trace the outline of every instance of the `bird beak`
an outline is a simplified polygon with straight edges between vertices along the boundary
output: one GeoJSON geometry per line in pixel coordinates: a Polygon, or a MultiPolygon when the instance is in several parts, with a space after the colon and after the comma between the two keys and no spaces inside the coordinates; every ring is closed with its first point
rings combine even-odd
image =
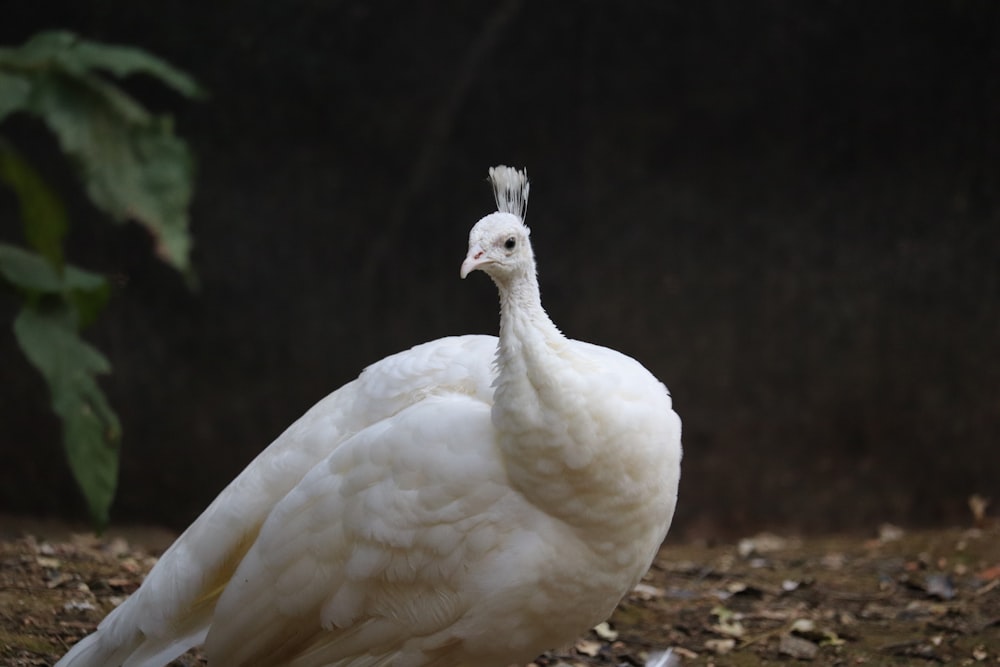
{"type": "Polygon", "coordinates": [[[466,278],[468,274],[486,264],[490,261],[487,257],[486,253],[478,243],[470,247],[468,254],[461,266],[460,275],[462,279],[466,278]]]}

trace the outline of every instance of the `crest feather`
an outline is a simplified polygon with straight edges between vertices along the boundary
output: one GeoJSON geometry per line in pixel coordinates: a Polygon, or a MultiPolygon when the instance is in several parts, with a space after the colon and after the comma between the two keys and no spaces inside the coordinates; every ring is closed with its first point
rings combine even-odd
{"type": "Polygon", "coordinates": [[[529,191],[529,183],[525,169],[520,170],[510,167],[501,165],[489,168],[489,177],[494,189],[494,193],[498,211],[513,214],[524,222],[529,191]]]}

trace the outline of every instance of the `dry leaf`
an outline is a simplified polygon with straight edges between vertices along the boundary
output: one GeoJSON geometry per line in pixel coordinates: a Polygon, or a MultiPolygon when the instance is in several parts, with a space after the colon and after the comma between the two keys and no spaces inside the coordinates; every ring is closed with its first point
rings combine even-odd
{"type": "Polygon", "coordinates": [[[754,554],[765,554],[786,549],[794,545],[790,540],[771,533],[761,533],[749,538],[744,538],[740,540],[737,546],[737,552],[743,558],[747,558],[754,554]]]}
{"type": "Polygon", "coordinates": [[[883,543],[898,541],[905,535],[905,531],[901,527],[888,523],[882,523],[878,529],[878,540],[883,543]]]}
{"type": "Polygon", "coordinates": [[[599,654],[602,644],[596,641],[585,639],[581,639],[576,642],[574,646],[575,650],[579,653],[593,658],[599,654]]]}
{"type": "Polygon", "coordinates": [[[779,644],[779,653],[790,656],[797,659],[808,660],[814,660],[820,648],[814,643],[808,640],[792,635],[782,635],[779,644]]]}
{"type": "Polygon", "coordinates": [[[706,649],[720,655],[728,653],[734,649],[736,644],[735,640],[730,638],[724,639],[710,639],[705,641],[704,645],[706,649]]]}
{"type": "Polygon", "coordinates": [[[593,630],[597,636],[606,641],[612,642],[618,639],[619,633],[610,627],[609,623],[605,621],[594,627],[593,630]]]}
{"type": "Polygon", "coordinates": [[[632,594],[641,599],[647,600],[665,597],[666,593],[664,589],[643,583],[639,583],[632,589],[632,594]]]}
{"type": "Polygon", "coordinates": [[[968,505],[973,516],[974,524],[981,528],[986,522],[986,510],[990,503],[990,499],[978,494],[973,494],[968,499],[968,505]]]}

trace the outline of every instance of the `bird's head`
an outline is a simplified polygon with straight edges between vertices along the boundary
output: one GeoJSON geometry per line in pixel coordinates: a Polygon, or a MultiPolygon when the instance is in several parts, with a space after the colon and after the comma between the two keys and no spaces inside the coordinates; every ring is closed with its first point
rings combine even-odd
{"type": "Polygon", "coordinates": [[[516,274],[534,270],[534,259],[529,240],[529,230],[517,216],[510,213],[496,212],[482,218],[470,232],[468,253],[461,267],[460,275],[463,279],[474,270],[482,270],[495,280],[505,281],[516,274]]]}
{"type": "Polygon", "coordinates": [[[489,170],[489,177],[493,187],[498,210],[480,219],[470,232],[468,254],[461,267],[460,275],[463,279],[474,270],[482,270],[497,282],[506,283],[514,276],[534,273],[534,258],[529,239],[529,229],[524,223],[529,187],[526,171],[498,165],[489,170]]]}

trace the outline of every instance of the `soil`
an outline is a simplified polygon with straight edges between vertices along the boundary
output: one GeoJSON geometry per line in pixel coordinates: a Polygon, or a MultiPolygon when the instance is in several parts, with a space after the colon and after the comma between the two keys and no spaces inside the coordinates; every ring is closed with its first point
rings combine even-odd
{"type": "MultiPolygon", "coordinates": [[[[802,538],[763,534],[725,545],[675,544],[668,540],[646,578],[621,604],[611,619],[569,646],[536,659],[535,667],[642,666],[654,652],[672,648],[671,664],[727,666],[810,663],[818,665],[1000,665],[1000,527],[994,526],[911,532],[885,525],[876,537],[841,536],[802,538]]],[[[158,532],[111,533],[103,539],[32,524],[11,528],[7,522],[0,543],[0,664],[14,666],[49,665],[137,587],[170,537],[158,532]]],[[[187,667],[206,664],[194,651],[172,664],[187,667]]]]}

